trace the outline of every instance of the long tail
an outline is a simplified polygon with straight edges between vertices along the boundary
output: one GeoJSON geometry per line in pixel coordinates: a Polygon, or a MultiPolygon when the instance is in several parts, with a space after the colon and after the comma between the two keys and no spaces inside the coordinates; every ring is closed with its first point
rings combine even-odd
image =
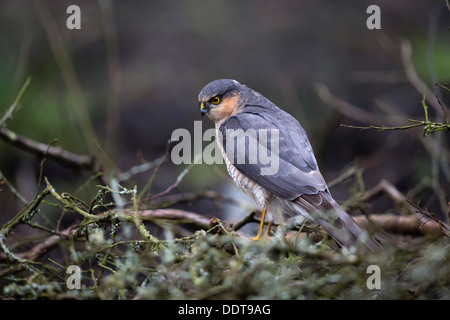
{"type": "Polygon", "coordinates": [[[354,246],[360,254],[369,251],[373,253],[379,252],[382,248],[366,231],[361,228],[345,210],[341,208],[337,202],[333,199],[328,191],[324,191],[314,195],[303,195],[296,199],[294,202],[307,212],[312,219],[323,227],[330,236],[341,246],[347,248],[354,246]]]}

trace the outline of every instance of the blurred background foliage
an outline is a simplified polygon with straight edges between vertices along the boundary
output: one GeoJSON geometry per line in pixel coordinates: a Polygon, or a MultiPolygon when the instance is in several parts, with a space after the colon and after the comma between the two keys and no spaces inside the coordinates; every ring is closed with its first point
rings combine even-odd
{"type": "MultiPolygon", "coordinates": [[[[154,1],[56,1],[0,0],[0,115],[8,109],[27,78],[31,76],[31,82],[21,100],[21,107],[7,124],[8,129],[45,144],[57,138],[57,146],[78,154],[95,154],[110,159],[110,166],[124,171],[144,161],[151,161],[162,155],[173,131],[183,127],[193,133],[194,121],[201,121],[197,99],[198,93],[205,84],[217,78],[233,78],[261,93],[296,117],[307,131],[326,181],[332,181],[354,165],[363,170],[363,189],[375,186],[384,177],[415,203],[419,202],[442,219],[446,219],[449,183],[447,174],[424,144],[439,144],[442,155],[447,155],[444,165],[448,168],[448,138],[445,132],[418,139],[421,129],[414,129],[417,135],[399,131],[382,132],[353,130],[338,126],[342,124],[370,125],[331,107],[317,93],[317,84],[325,85],[333,95],[373,115],[387,115],[380,105],[402,114],[406,124],[408,118],[423,120],[422,96],[406,78],[400,55],[400,44],[403,38],[411,42],[413,66],[422,80],[437,93],[443,103],[450,101],[448,93],[435,86],[434,82],[447,83],[450,79],[450,14],[445,1],[428,0],[366,1],[255,1],[220,0],[154,1]],[[76,3],[81,9],[81,30],[66,29],[67,7],[76,3]],[[366,9],[372,3],[381,7],[381,30],[368,30],[366,9]]],[[[27,200],[31,200],[36,191],[41,159],[0,140],[0,170],[27,200]]],[[[225,166],[195,165],[176,190],[184,192],[211,188],[236,198],[241,195],[223,175],[225,166]]],[[[74,192],[91,176],[93,172],[75,171],[47,160],[43,172],[58,190],[74,192]]],[[[160,169],[152,187],[152,193],[161,192],[172,184],[186,166],[176,166],[169,160],[160,169]]],[[[0,200],[0,224],[6,223],[23,205],[1,185],[0,200]]],[[[178,206],[210,216],[222,216],[221,208],[207,200],[178,206]]],[[[356,190],[355,181],[350,179],[331,189],[338,201],[343,202],[356,190]]],[[[395,209],[390,200],[378,199],[368,208],[369,212],[387,212],[395,209]]],[[[90,202],[96,189],[94,184],[81,191],[80,197],[90,202]]],[[[145,185],[152,173],[148,172],[134,177],[139,190],[145,185]]],[[[436,110],[430,109],[430,117],[438,121],[444,119],[436,110]]],[[[203,130],[213,127],[211,120],[203,119],[203,130]]]]}

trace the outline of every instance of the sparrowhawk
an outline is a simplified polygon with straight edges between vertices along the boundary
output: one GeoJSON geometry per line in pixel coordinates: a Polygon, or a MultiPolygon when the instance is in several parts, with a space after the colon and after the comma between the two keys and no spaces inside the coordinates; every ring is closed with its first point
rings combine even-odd
{"type": "Polygon", "coordinates": [[[349,248],[353,245],[358,250],[375,252],[380,248],[379,244],[368,235],[332,197],[325,181],[320,172],[312,148],[305,131],[296,119],[259,93],[235,80],[227,79],[220,79],[207,84],[201,91],[198,97],[202,116],[206,115],[215,122],[216,140],[224,158],[228,172],[236,184],[254,199],[258,208],[262,212],[261,223],[256,239],[261,237],[266,217],[268,221],[267,235],[273,221],[285,221],[284,217],[300,221],[311,221],[321,225],[330,236],[343,247],[349,248]],[[262,157],[265,152],[278,162],[273,171],[262,175],[262,169],[269,167],[267,162],[263,164],[262,157]],[[230,141],[237,136],[228,134],[239,130],[244,133],[244,141],[230,141]],[[257,147],[252,149],[252,141],[256,141],[257,147]],[[258,150],[265,150],[261,154],[258,150]]]}

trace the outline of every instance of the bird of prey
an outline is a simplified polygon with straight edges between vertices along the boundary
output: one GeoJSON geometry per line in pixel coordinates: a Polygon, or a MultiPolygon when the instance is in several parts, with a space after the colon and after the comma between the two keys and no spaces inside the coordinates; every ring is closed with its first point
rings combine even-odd
{"type": "Polygon", "coordinates": [[[274,220],[277,223],[285,221],[284,216],[299,223],[308,221],[321,225],[330,236],[341,246],[347,248],[355,247],[358,252],[377,252],[381,246],[369,236],[333,198],[320,171],[311,146],[305,131],[296,119],[259,93],[235,80],[229,79],[219,79],[209,83],[200,92],[198,98],[202,116],[206,115],[215,122],[216,140],[225,161],[228,172],[236,184],[254,199],[258,208],[262,212],[261,223],[255,240],[261,238],[266,217],[268,221],[267,235],[274,220]],[[269,157],[277,164],[269,164],[263,156],[269,157]],[[273,170],[264,172],[271,165],[273,170]],[[240,141],[236,139],[240,137],[244,137],[240,141]],[[241,135],[235,134],[240,131],[241,135]]]}

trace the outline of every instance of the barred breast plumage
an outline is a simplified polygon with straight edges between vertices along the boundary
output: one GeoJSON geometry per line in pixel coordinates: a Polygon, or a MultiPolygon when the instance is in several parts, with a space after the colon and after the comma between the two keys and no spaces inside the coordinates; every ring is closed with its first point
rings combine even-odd
{"type": "MultiPolygon", "coordinates": [[[[229,174],[233,180],[244,192],[252,197],[256,203],[259,210],[262,210],[265,206],[266,202],[270,195],[268,191],[252,180],[243,174],[232,164],[227,155],[225,151],[221,142],[217,138],[217,143],[220,150],[225,161],[226,166],[229,174]]],[[[218,132],[220,125],[216,122],[216,137],[219,136],[218,132]]]]}

